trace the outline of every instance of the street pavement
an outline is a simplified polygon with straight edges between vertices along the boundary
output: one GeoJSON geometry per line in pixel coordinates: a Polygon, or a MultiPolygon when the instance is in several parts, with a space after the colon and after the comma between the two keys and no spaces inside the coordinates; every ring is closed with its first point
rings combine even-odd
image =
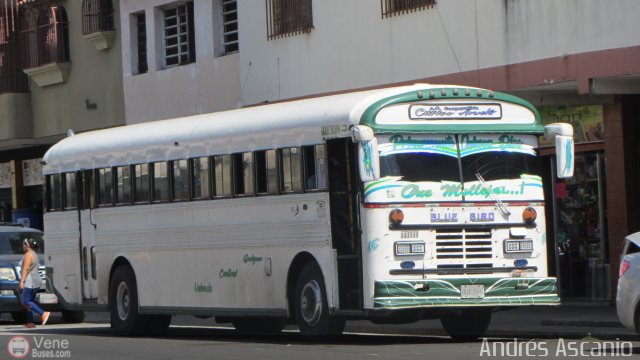
{"type": "Polygon", "coordinates": [[[593,356],[600,358],[637,358],[640,353],[640,337],[632,331],[622,328],[618,323],[615,308],[606,304],[571,304],[558,307],[527,307],[496,313],[485,339],[472,342],[455,342],[446,336],[437,320],[422,321],[414,324],[392,325],[376,325],[366,321],[349,321],[345,336],[318,340],[304,340],[293,327],[285,331],[283,335],[271,337],[254,337],[240,336],[227,326],[215,324],[213,320],[182,316],[174,317],[169,333],[162,337],[117,337],[110,331],[107,313],[91,313],[84,324],[65,324],[59,315],[54,314],[47,325],[28,330],[11,322],[5,313],[0,319],[0,359],[11,359],[6,349],[14,336],[22,336],[30,343],[32,352],[26,358],[40,357],[82,359],[316,359],[346,360],[363,359],[439,358],[454,359],[497,358],[520,358],[528,355],[543,358],[561,358],[593,356]],[[52,347],[44,346],[47,339],[52,347]]]}

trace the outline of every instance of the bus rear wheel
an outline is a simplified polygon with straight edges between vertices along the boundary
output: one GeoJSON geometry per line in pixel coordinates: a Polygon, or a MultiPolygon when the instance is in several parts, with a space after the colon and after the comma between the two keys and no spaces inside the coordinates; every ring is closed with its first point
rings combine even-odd
{"type": "Polygon", "coordinates": [[[297,323],[301,333],[304,336],[323,336],[338,335],[342,333],[346,323],[344,319],[334,317],[329,314],[329,310],[325,285],[323,275],[317,263],[311,262],[304,266],[298,278],[296,290],[295,306],[297,323]]]}
{"type": "Polygon", "coordinates": [[[136,280],[131,269],[127,266],[119,266],[115,271],[112,277],[109,289],[109,300],[111,327],[116,333],[127,336],[143,333],[145,321],[143,316],[139,314],[136,280]]]}
{"type": "Polygon", "coordinates": [[[441,318],[441,322],[448,335],[455,340],[475,340],[484,335],[491,321],[491,310],[487,309],[471,309],[445,315],[441,318]]]}

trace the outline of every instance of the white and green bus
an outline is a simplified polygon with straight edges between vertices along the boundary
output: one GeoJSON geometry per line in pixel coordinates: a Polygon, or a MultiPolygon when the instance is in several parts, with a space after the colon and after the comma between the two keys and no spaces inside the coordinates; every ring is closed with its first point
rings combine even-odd
{"type": "Polygon", "coordinates": [[[43,159],[46,182],[46,208],[45,221],[47,271],[60,300],[70,310],[110,311],[112,328],[123,334],[162,331],[169,326],[172,315],[215,316],[217,321],[231,323],[241,331],[278,333],[287,323],[296,323],[303,335],[324,335],[341,333],[347,319],[369,319],[376,323],[412,322],[427,318],[441,318],[444,328],[452,337],[480,337],[488,327],[492,311],[517,306],[559,304],[555,278],[548,276],[543,188],[538,157],[538,136],[555,138],[559,177],[573,174],[572,128],[560,123],[543,127],[535,107],[514,96],[471,87],[416,85],[314,98],[94,131],[67,137],[51,148],[43,159]]]}

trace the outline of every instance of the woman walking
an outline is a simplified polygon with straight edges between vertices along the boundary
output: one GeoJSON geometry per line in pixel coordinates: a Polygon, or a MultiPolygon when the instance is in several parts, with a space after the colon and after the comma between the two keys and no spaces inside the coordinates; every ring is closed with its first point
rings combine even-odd
{"type": "Polygon", "coordinates": [[[36,252],[38,245],[36,241],[32,238],[26,238],[23,242],[23,250],[24,254],[20,263],[21,269],[21,277],[19,285],[19,289],[22,293],[22,297],[21,301],[26,308],[28,313],[25,327],[30,328],[35,328],[33,313],[37,313],[41,317],[42,325],[45,325],[49,317],[50,313],[42,310],[35,302],[36,295],[42,283],[42,279],[39,273],[39,260],[36,252]]]}

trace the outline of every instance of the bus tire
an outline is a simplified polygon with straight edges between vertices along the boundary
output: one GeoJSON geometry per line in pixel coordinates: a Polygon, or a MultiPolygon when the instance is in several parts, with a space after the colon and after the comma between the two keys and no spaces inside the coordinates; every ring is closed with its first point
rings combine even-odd
{"type": "Polygon", "coordinates": [[[475,340],[484,335],[491,321],[491,310],[487,309],[469,309],[445,315],[441,318],[441,322],[447,334],[454,340],[465,341],[475,340]]]}
{"type": "Polygon", "coordinates": [[[295,304],[296,318],[300,333],[304,336],[325,336],[338,335],[342,333],[346,323],[345,319],[334,317],[329,314],[329,309],[327,299],[326,289],[322,273],[317,263],[313,262],[309,262],[303,268],[297,280],[295,304]]]}
{"type": "Polygon", "coordinates": [[[136,280],[132,270],[127,266],[119,266],[113,274],[109,288],[109,301],[111,328],[118,334],[127,336],[141,334],[145,329],[145,320],[144,316],[139,314],[136,280]]]}
{"type": "Polygon", "coordinates": [[[231,322],[235,328],[237,332],[246,335],[276,335],[281,333],[285,326],[285,321],[281,318],[265,318],[256,317],[258,318],[245,317],[243,318],[233,318],[231,322]]]}
{"type": "Polygon", "coordinates": [[[64,310],[66,311],[62,311],[62,316],[65,322],[68,323],[81,323],[84,321],[85,317],[85,312],[83,311],[76,311],[64,310]]]}

